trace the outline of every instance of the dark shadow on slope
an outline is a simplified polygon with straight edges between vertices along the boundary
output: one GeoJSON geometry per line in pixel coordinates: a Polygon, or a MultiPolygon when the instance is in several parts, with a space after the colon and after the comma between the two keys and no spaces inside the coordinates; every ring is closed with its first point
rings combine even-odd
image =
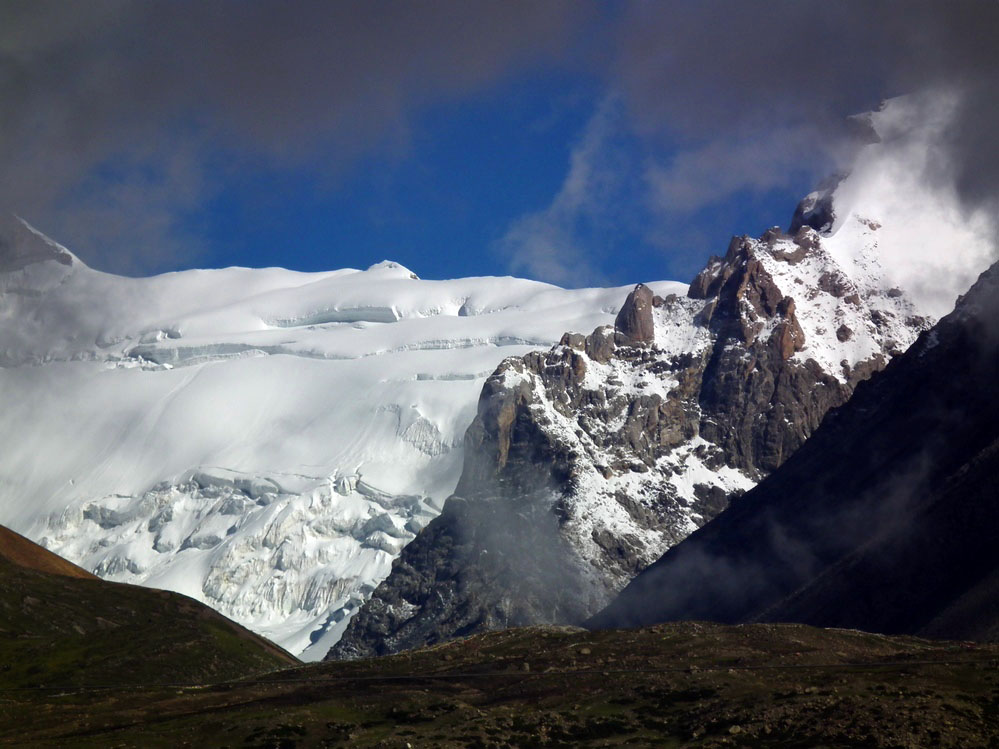
{"type": "Polygon", "coordinates": [[[959,304],[957,310],[869,381],[860,385],[849,403],[829,414],[817,432],[787,463],[731,508],[669,552],[631,583],[616,601],[589,622],[594,627],[633,626],[680,619],[707,619],[731,623],[756,619],[799,619],[816,624],[861,627],[892,632],[930,631],[957,636],[991,627],[965,607],[959,617],[956,599],[991,574],[997,563],[993,540],[999,533],[991,447],[999,436],[999,325],[999,271],[993,266],[959,304]]]}

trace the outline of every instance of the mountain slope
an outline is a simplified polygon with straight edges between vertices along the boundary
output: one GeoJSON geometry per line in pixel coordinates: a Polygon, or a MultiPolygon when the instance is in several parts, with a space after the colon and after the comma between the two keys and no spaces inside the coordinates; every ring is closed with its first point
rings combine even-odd
{"type": "Polygon", "coordinates": [[[76,565],[41,547],[20,535],[0,525],[0,557],[13,564],[23,568],[50,574],[54,574],[85,579],[98,579],[94,575],[76,565]]]}
{"type": "Polygon", "coordinates": [[[193,600],[178,594],[99,580],[6,529],[0,528],[0,685],[6,688],[48,686],[195,683],[244,677],[295,664],[296,660],[279,648],[193,600]]]}
{"type": "Polygon", "coordinates": [[[999,730],[999,715],[995,708],[995,670],[999,647],[786,625],[723,626],[686,622],[639,630],[588,632],[568,627],[536,627],[483,634],[400,655],[362,661],[315,664],[213,688],[107,689],[80,695],[52,690],[22,690],[5,693],[0,705],[0,744],[83,747],[319,747],[466,749],[470,747],[794,747],[949,748],[990,746],[999,730]]]}
{"type": "Polygon", "coordinates": [[[758,240],[735,238],[724,258],[713,258],[691,285],[686,298],[657,296],[641,284],[629,295],[613,328],[598,328],[591,336],[567,335],[550,351],[505,361],[485,384],[477,417],[466,435],[465,464],[451,506],[404,550],[395,567],[331,654],[350,657],[415,646],[471,631],[537,623],[579,623],[603,607],[632,577],[787,459],[817,427],[827,410],[846,401],[856,384],[908,346],[928,323],[901,289],[885,287],[885,279],[873,272],[848,277],[858,256],[867,267],[877,266],[877,228],[867,227],[866,245],[845,262],[836,244],[804,225],[793,238],[773,229],[758,240]]]}
{"type": "Polygon", "coordinates": [[[999,503],[995,486],[999,471],[999,438],[929,488],[916,490],[922,494],[900,527],[887,528],[786,599],[756,617],[771,620],[812,622],[824,626],[860,628],[868,631],[915,634],[953,639],[999,641],[999,551],[994,543],[999,526],[999,503]]]}
{"type": "MultiPolygon", "coordinates": [[[[321,656],[403,547],[436,513],[459,479],[462,435],[474,415],[476,398],[486,377],[505,356],[549,346],[567,329],[588,329],[612,320],[627,289],[566,289],[510,277],[425,281],[393,262],[367,269],[303,274],[280,269],[188,271],[135,280],[93,271],[59,245],[12,217],[0,226],[0,436],[0,521],[104,578],[171,589],[190,595],[297,652],[321,656]]],[[[683,284],[662,283],[657,292],[685,291],[683,284]]]]}
{"type": "Polygon", "coordinates": [[[642,570],[792,456],[819,424],[828,410],[846,401],[856,385],[908,347],[942,312],[949,311],[969,269],[982,270],[990,261],[989,219],[962,214],[953,197],[924,182],[919,166],[933,157],[925,132],[946,126],[945,119],[911,98],[892,101],[866,117],[870,137],[852,173],[837,178],[800,202],[788,234],[774,228],[759,238],[735,237],[724,257],[714,257],[692,282],[686,295],[660,295],[642,285],[633,290],[612,327],[597,328],[590,336],[567,335],[549,351],[506,360],[484,384],[477,417],[466,434],[463,474],[443,513],[409,545],[330,654],[335,658],[353,658],[411,648],[457,635],[518,624],[580,622],[595,613],[642,570]]]}
{"type": "Polygon", "coordinates": [[[698,618],[729,622],[759,619],[803,621],[816,624],[953,637],[995,638],[999,619],[995,596],[999,554],[994,541],[999,525],[995,479],[999,465],[999,267],[989,268],[949,315],[881,373],[859,387],[848,404],[828,416],[820,429],[787,463],[742,500],[664,556],[630,584],[618,598],[592,621],[593,626],[628,626],[678,619],[698,618]]]}

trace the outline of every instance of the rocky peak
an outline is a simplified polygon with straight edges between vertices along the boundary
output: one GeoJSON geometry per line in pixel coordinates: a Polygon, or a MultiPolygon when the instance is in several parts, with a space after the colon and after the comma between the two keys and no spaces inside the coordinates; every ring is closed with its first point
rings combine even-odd
{"type": "Polygon", "coordinates": [[[655,337],[655,331],[652,313],[655,299],[652,290],[647,286],[640,283],[629,294],[621,308],[615,320],[614,327],[618,334],[633,342],[648,344],[653,342],[655,337]]]}
{"type": "Polygon", "coordinates": [[[71,266],[76,258],[70,252],[34,229],[22,219],[12,214],[8,214],[0,219],[0,273],[8,273],[21,270],[30,265],[47,261],[53,261],[64,266],[71,266]]]}
{"type": "Polygon", "coordinates": [[[701,319],[723,340],[733,339],[743,345],[752,345],[765,329],[770,331],[768,342],[777,349],[785,360],[805,346],[805,336],[795,316],[795,304],[792,297],[784,295],[765,268],[758,255],[760,242],[765,243],[772,249],[776,240],[781,237],[779,230],[770,230],[758,242],[747,237],[734,238],[724,259],[712,258],[708,266],[695,277],[688,292],[689,298],[710,300],[702,312],[701,319]],[[767,324],[776,319],[776,324],[767,324]]]}
{"type": "Polygon", "coordinates": [[[613,327],[604,326],[587,335],[568,333],[552,349],[504,361],[484,385],[477,416],[466,433],[463,474],[443,513],[403,552],[393,572],[352,622],[333,657],[350,657],[413,647],[452,636],[515,623],[578,623],[666,550],[723,510],[734,499],[784,462],[818,426],[827,410],[846,401],[858,381],[883,365],[894,349],[909,345],[926,321],[912,316],[904,298],[854,283],[823,247],[821,234],[803,225],[791,237],[775,227],[758,239],[734,237],[724,257],[713,257],[692,282],[686,296],[657,297],[641,283],[628,295],[613,327]]]}
{"type": "Polygon", "coordinates": [[[879,373],[859,385],[849,402],[831,413],[800,451],[702,532],[680,544],[630,584],[618,600],[591,623],[597,626],[639,626],[679,619],[707,619],[726,622],[793,621],[819,626],[959,639],[995,639],[999,624],[996,606],[999,560],[995,539],[999,524],[994,478],[999,468],[999,324],[999,267],[993,266],[940,322],[879,373]]]}
{"type": "Polygon", "coordinates": [[[833,202],[834,192],[846,175],[835,175],[823,183],[817,191],[811,193],[800,201],[793,215],[788,233],[794,236],[802,227],[809,227],[820,233],[825,234],[830,232],[835,222],[836,218],[833,202]]]}

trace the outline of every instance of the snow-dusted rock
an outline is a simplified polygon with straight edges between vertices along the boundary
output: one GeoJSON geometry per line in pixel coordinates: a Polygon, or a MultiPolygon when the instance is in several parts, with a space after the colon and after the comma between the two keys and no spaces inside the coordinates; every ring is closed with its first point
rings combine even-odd
{"type": "Polygon", "coordinates": [[[881,245],[881,224],[853,207],[838,214],[833,192],[808,196],[796,214],[794,236],[773,228],[758,239],[735,237],[724,257],[713,257],[683,295],[656,296],[641,284],[626,299],[615,327],[599,327],[589,336],[566,334],[553,349],[504,361],[484,385],[477,417],[466,434],[463,474],[444,510],[407,548],[328,657],[346,658],[391,652],[491,628],[547,623],[581,623],[608,602],[634,576],[787,459],[819,425],[828,410],[847,401],[855,386],[906,348],[931,324],[936,295],[912,294],[895,284],[901,274],[881,245]]]}
{"type": "Polygon", "coordinates": [[[996,606],[999,518],[995,478],[999,469],[999,265],[992,265],[959,301],[955,310],[856,391],[849,402],[829,416],[799,452],[708,527],[675,548],[638,576],[611,605],[587,624],[596,627],[636,627],[677,620],[708,620],[720,622],[791,621],[817,626],[960,640],[995,640],[999,618],[996,606]]]}
{"type": "MultiPolygon", "coordinates": [[[[612,322],[627,288],[570,290],[510,277],[425,281],[396,263],[382,262],[368,269],[306,274],[277,269],[189,271],[136,280],[99,273],[16,218],[7,218],[0,228],[0,521],[110,579],[170,588],[193,596],[305,657],[321,657],[406,543],[437,514],[459,478],[463,436],[484,380],[504,357],[555,344],[565,329],[586,329],[612,322]]],[[[683,292],[685,285],[653,284],[657,293],[683,292]]]]}

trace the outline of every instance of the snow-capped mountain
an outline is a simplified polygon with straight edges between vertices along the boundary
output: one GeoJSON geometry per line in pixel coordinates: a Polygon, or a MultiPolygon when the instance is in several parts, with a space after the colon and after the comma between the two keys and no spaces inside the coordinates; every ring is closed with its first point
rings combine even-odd
{"type": "Polygon", "coordinates": [[[801,201],[788,233],[773,228],[758,239],[735,237],[724,257],[713,257],[684,294],[660,295],[641,285],[632,292],[613,325],[598,328],[589,336],[567,334],[553,349],[506,360],[485,383],[477,417],[467,433],[463,475],[442,513],[403,550],[390,575],[351,623],[330,657],[345,658],[396,651],[486,629],[541,623],[580,623],[601,608],[639,572],[779,466],[807,440],[829,409],[847,401],[856,385],[906,349],[953,303],[968,272],[986,266],[992,249],[987,234],[928,186],[897,179],[897,194],[886,200],[868,184],[893,170],[896,158],[912,161],[912,131],[902,139],[901,126],[917,103],[903,99],[868,118],[877,134],[856,171],[801,201]],[[949,265],[962,273],[941,273],[949,265]]]}
{"type": "MultiPolygon", "coordinates": [[[[400,566],[422,576],[430,563],[465,564],[461,554],[442,560],[432,538],[472,551],[478,540],[466,532],[474,513],[498,514],[483,530],[519,538],[529,568],[546,540],[552,541],[551,570],[580,587],[556,600],[550,620],[575,619],[590,611],[646,564],[783,461],[854,385],[947,309],[966,282],[958,275],[985,267],[991,250],[980,222],[959,212],[956,199],[911,177],[946,116],[904,99],[869,117],[877,136],[852,174],[803,203],[795,233],[736,240],[725,257],[713,260],[693,284],[649,283],[609,333],[631,288],[568,290],[511,277],[423,281],[395,263],[310,274],[279,269],[188,271],[141,279],[115,277],[86,267],[69,251],[14,218],[0,221],[0,521],[110,579],[170,588],[191,595],[309,659],[323,656],[405,547],[400,566]],[[452,520],[421,533],[457,487],[461,495],[519,497],[527,504],[448,502],[452,520]],[[510,509],[542,520],[534,531],[504,520],[510,509]],[[482,391],[480,416],[464,441],[482,391]]],[[[391,605],[390,627],[411,620],[424,602],[402,596],[391,605]]],[[[511,621],[506,603],[481,621],[511,621]]],[[[479,621],[465,611],[450,632],[479,621]]]]}
{"type": "Polygon", "coordinates": [[[985,272],[952,312],[886,368],[857,389],[850,401],[831,415],[798,453],[739,502],[643,572],[591,623],[595,626],[645,626],[663,621],[697,619],[729,622],[788,621],[888,633],[995,641],[999,636],[999,617],[995,604],[999,580],[999,506],[996,489],[999,447],[999,264],[985,272]]]}
{"type": "MultiPolygon", "coordinates": [[[[403,552],[396,566],[333,650],[339,656],[356,656],[409,647],[480,629],[545,622],[578,624],[604,605],[637,574],[791,456],[819,424],[827,410],[846,401],[856,384],[911,344],[929,322],[903,293],[872,273],[852,279],[818,232],[805,226],[792,238],[774,229],[759,239],[736,238],[724,258],[713,258],[683,296],[660,296],[641,284],[629,296],[613,326],[600,326],[590,335],[568,334],[552,349],[505,360],[485,383],[477,417],[467,432],[463,475],[444,511],[403,552]]],[[[876,229],[871,227],[861,256],[875,267],[876,229]]]]}
{"type": "MultiPolygon", "coordinates": [[[[613,320],[628,288],[567,290],[514,277],[424,281],[396,263],[384,262],[365,270],[300,273],[280,269],[188,271],[134,280],[91,270],[69,251],[12,217],[0,228],[0,497],[0,521],[105,578],[167,588],[188,594],[306,657],[321,657],[361,602],[387,573],[398,551],[436,514],[460,477],[462,439],[484,381],[502,358],[553,345],[566,329],[588,329],[613,320]]],[[[659,293],[684,292],[684,284],[655,284],[659,293]]]]}

